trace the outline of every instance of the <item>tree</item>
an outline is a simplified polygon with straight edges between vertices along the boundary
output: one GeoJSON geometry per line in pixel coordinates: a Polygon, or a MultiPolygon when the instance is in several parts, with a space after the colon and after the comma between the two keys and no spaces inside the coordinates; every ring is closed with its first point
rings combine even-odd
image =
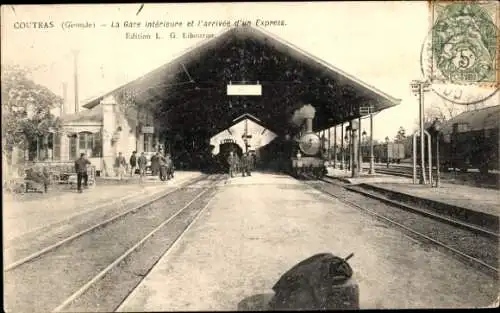
{"type": "MultiPolygon", "coordinates": [[[[469,109],[467,105],[458,104],[448,100],[435,96],[430,99],[430,106],[425,109],[424,116],[424,128],[428,129],[436,119],[442,122],[446,121],[469,109]]],[[[419,122],[418,117],[415,121],[415,131],[419,129],[419,122]]]]}
{"type": "Polygon", "coordinates": [[[405,131],[404,127],[400,126],[400,127],[397,133],[395,138],[395,142],[400,143],[404,142],[404,141],[406,137],[406,129],[405,131]]]}
{"type": "Polygon", "coordinates": [[[62,98],[56,95],[46,87],[38,84],[29,78],[30,70],[22,68],[18,66],[7,65],[2,67],[1,85],[2,105],[2,153],[7,159],[10,165],[12,154],[13,147],[27,148],[31,144],[36,143],[37,139],[47,135],[51,128],[58,129],[60,124],[59,119],[52,115],[50,110],[56,106],[62,104],[62,98]]]}

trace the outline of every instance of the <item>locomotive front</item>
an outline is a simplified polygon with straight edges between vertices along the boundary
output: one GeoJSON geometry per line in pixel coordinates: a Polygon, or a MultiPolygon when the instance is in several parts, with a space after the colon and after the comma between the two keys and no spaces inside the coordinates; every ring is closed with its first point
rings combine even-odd
{"type": "Polygon", "coordinates": [[[321,140],[319,136],[313,132],[312,126],[313,118],[305,118],[305,123],[306,127],[304,132],[297,141],[297,153],[292,159],[292,167],[293,175],[300,178],[322,178],[326,173],[325,161],[323,157],[321,140]]]}

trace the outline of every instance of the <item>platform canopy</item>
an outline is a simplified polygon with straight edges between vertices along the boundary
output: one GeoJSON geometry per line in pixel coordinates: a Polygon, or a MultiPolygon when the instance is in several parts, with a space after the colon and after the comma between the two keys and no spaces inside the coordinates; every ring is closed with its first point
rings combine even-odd
{"type": "Polygon", "coordinates": [[[400,101],[294,46],[290,43],[260,28],[249,27],[229,28],[213,38],[202,41],[177,58],[140,78],[117,88],[87,103],[84,107],[90,108],[98,104],[101,99],[108,95],[128,91],[133,92],[137,104],[151,106],[155,113],[155,118],[170,129],[195,129],[214,134],[232,125],[235,118],[247,112],[261,120],[263,125],[277,134],[281,135],[294,132],[295,126],[290,121],[294,111],[306,104],[315,106],[314,130],[321,130],[360,116],[359,108],[365,106],[373,106],[374,113],[398,104],[400,101]],[[261,96],[227,96],[227,86],[229,84],[260,84],[262,92],[261,96]]]}

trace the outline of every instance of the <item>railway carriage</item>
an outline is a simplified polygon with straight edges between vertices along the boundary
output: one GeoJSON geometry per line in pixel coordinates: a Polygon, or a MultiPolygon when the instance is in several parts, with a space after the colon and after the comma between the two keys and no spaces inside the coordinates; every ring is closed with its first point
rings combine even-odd
{"type": "Polygon", "coordinates": [[[494,106],[463,113],[450,120],[444,125],[440,142],[440,162],[442,167],[445,171],[451,168],[456,168],[465,172],[470,168],[478,169],[482,174],[486,174],[491,170],[498,170],[499,166],[499,128],[500,106],[494,106]]]}

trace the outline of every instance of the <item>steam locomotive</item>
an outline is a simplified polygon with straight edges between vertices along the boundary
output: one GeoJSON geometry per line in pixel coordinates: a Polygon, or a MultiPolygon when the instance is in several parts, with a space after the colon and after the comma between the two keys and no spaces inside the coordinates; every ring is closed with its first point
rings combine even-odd
{"type": "Polygon", "coordinates": [[[325,164],[324,150],[322,145],[321,138],[312,131],[312,118],[305,118],[305,129],[294,142],[292,151],[295,152],[295,156],[291,156],[291,167],[292,175],[298,178],[307,179],[316,178],[320,178],[327,174],[327,170],[325,164]]]}

